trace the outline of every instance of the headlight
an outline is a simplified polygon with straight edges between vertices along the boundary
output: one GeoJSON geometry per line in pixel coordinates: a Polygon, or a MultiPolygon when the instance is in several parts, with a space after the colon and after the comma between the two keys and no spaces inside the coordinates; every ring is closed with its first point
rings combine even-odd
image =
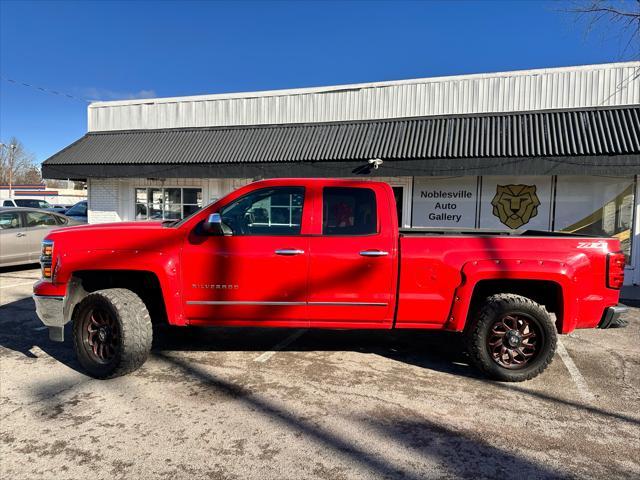
{"type": "Polygon", "coordinates": [[[40,260],[42,272],[42,279],[52,281],[52,263],[54,244],[53,240],[44,240],[42,243],[42,247],[40,260]]]}

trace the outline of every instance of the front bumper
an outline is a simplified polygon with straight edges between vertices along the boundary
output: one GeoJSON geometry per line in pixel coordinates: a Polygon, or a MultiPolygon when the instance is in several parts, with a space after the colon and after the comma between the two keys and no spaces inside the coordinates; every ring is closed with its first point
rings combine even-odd
{"type": "Polygon", "coordinates": [[[618,305],[606,308],[604,312],[601,320],[599,324],[598,323],[598,328],[604,329],[605,328],[614,328],[623,327],[627,326],[627,322],[621,319],[621,315],[627,312],[628,308],[623,305],[618,305]]]}
{"type": "Polygon", "coordinates": [[[33,295],[37,315],[45,326],[49,327],[49,338],[53,341],[63,342],[64,338],[64,325],[67,323],[63,312],[64,308],[64,297],[60,296],[53,296],[33,295]]]}

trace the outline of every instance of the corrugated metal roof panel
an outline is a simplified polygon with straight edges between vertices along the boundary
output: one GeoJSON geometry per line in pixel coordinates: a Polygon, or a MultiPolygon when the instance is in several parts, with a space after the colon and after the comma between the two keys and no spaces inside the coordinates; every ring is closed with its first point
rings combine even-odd
{"type": "Polygon", "coordinates": [[[431,78],[277,91],[136,100],[92,103],[88,109],[88,131],[176,128],[351,121],[422,116],[454,115],[623,106],[640,104],[640,61],[620,63],[431,78]]]}
{"type": "Polygon", "coordinates": [[[238,127],[103,132],[89,133],[77,142],[46,160],[45,164],[176,164],[366,160],[377,157],[385,160],[450,158],[529,157],[636,154],[640,152],[640,106],[616,108],[452,117],[434,117],[371,121],[238,127]]]}

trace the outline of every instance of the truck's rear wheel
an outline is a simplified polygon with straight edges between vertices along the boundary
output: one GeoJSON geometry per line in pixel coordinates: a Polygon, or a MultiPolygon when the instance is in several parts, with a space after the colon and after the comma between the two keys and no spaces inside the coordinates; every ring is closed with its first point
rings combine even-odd
{"type": "Polygon", "coordinates": [[[472,363],[490,377],[497,380],[514,382],[532,379],[546,369],[551,362],[555,353],[557,341],[557,334],[555,325],[546,309],[528,298],[513,294],[497,294],[487,298],[480,308],[467,333],[468,347],[472,363]]]}
{"type": "Polygon", "coordinates": [[[120,288],[95,291],[86,296],[76,307],[73,318],[73,328],[74,348],[78,359],[83,368],[94,378],[111,378],[127,374],[139,368],[147,358],[152,344],[152,325],[148,311],[143,301],[132,291],[120,288]]]}

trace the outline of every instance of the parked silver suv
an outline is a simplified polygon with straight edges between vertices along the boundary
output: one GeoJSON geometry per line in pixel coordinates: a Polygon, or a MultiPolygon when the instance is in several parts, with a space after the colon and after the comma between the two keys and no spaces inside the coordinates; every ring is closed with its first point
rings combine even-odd
{"type": "Polygon", "coordinates": [[[5,208],[0,208],[0,267],[38,262],[41,254],[41,242],[50,231],[62,227],[82,224],[74,220],[53,212],[39,209],[15,207],[5,208]]]}

